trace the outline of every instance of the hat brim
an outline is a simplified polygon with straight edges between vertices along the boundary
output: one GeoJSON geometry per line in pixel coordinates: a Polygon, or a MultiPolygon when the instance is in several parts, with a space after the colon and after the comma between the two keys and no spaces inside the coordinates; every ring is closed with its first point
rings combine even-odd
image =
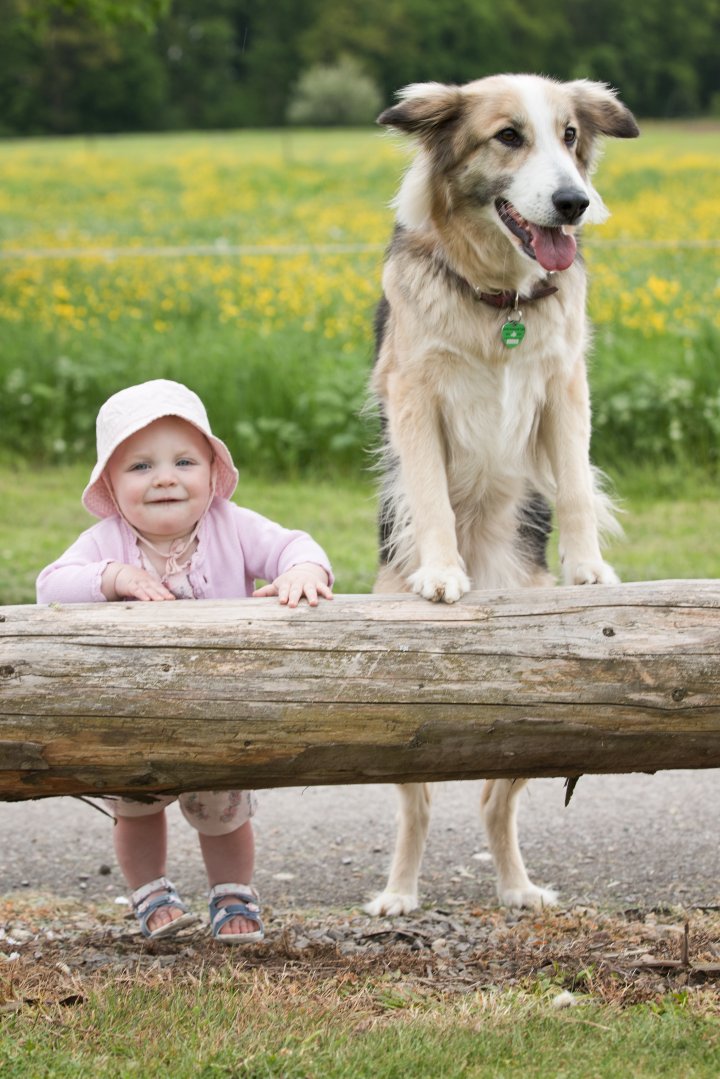
{"type": "MultiPolygon", "coordinates": [[[[213,450],[215,470],[215,492],[218,497],[230,499],[236,488],[239,478],[238,472],[233,462],[230,452],[224,442],[181,413],[170,411],[155,416],[154,419],[177,415],[197,429],[209,442],[213,450]]],[[[99,460],[93,468],[89,482],[82,494],[82,503],[91,514],[100,518],[110,517],[118,513],[117,506],[105,479],[105,472],[110,459],[122,441],[105,456],[104,460],[99,460]]],[[[149,424],[148,420],[144,420],[135,427],[128,429],[122,442],[149,424]]]]}

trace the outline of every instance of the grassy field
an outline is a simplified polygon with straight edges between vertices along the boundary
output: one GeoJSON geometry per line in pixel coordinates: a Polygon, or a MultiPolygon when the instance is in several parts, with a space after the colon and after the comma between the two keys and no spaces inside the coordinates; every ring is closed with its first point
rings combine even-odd
{"type": "MultiPolygon", "coordinates": [[[[214,423],[241,459],[279,470],[356,469],[375,430],[361,410],[370,361],[372,312],[379,293],[382,249],[391,231],[390,201],[409,158],[404,144],[375,131],[313,133],[297,131],[24,141],[0,143],[0,386],[0,447],[48,461],[66,462],[89,454],[97,405],[113,390],[130,382],[165,374],[190,383],[205,399],[214,423]]],[[[595,400],[595,458],[605,467],[628,460],[716,463],[720,429],[718,267],[720,129],[645,125],[641,140],[608,142],[596,182],[613,214],[607,223],[584,232],[591,280],[590,307],[597,331],[592,377],[595,400]]]]}
{"type": "MultiPolygon", "coordinates": [[[[4,961],[0,941],[0,1069],[4,1079],[128,1079],[135,1076],[181,1079],[322,1079],[459,1077],[616,1078],[624,1075],[689,1079],[716,1076],[720,1065],[720,1008],[713,984],[683,984],[690,976],[622,973],[624,951],[637,962],[639,923],[589,910],[511,914],[512,929],[500,912],[471,911],[471,920],[496,926],[495,938],[458,963],[428,948],[418,952],[390,941],[381,948],[347,955],[331,943],[318,943],[303,954],[293,944],[309,923],[294,915],[263,944],[230,952],[200,936],[144,945],[123,926],[118,912],[24,895],[13,905],[0,897],[0,915],[10,909],[10,933],[54,925],[55,935],[40,934],[19,947],[16,958],[4,961]],[[73,938],[63,927],[62,920],[80,925],[73,938]],[[611,958],[602,959],[597,940],[610,949],[611,958]]],[[[717,914],[693,914],[693,939],[710,957],[718,923],[717,914]]],[[[649,919],[646,931],[656,942],[660,921],[649,919]]],[[[320,923],[332,930],[333,915],[326,912],[320,923]]],[[[680,915],[664,911],[662,921],[679,919],[680,915]]]]}
{"type": "Polygon", "coordinates": [[[30,1018],[15,1016],[5,1020],[7,1039],[0,1028],[0,1064],[5,1079],[87,1079],[140,1076],[144,1079],[330,1079],[426,1079],[432,1075],[452,1079],[523,1077],[527,1079],[615,1079],[619,1076],[677,1079],[716,1076],[720,1067],[720,1021],[685,1001],[623,1011],[590,1004],[561,1014],[553,1009],[550,996],[518,993],[501,997],[473,992],[463,999],[436,1003],[418,994],[413,1002],[391,978],[378,985],[345,986],[344,999],[338,999],[337,986],[319,986],[305,997],[289,980],[271,989],[262,977],[234,976],[230,969],[216,979],[178,987],[171,993],[126,985],[118,991],[91,995],[81,1007],[46,1006],[30,1018]]]}

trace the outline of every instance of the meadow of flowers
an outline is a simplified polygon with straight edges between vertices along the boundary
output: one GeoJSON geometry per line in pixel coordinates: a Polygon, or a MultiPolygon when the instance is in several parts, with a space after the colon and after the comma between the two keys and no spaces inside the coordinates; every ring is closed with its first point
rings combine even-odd
{"type": "MultiPolygon", "coordinates": [[[[176,377],[197,388],[208,404],[213,421],[240,457],[266,468],[365,467],[374,424],[362,410],[372,353],[372,315],[379,292],[382,252],[393,223],[389,204],[409,155],[401,143],[376,132],[289,132],[23,141],[0,144],[0,451],[61,461],[90,455],[96,406],[110,393],[128,382],[159,376],[176,377]]],[[[595,406],[595,457],[606,464],[643,458],[716,462],[720,435],[719,193],[720,131],[650,128],[638,142],[609,143],[596,181],[613,215],[605,225],[585,230],[585,249],[591,275],[590,305],[596,331],[592,376],[595,406]]]]}

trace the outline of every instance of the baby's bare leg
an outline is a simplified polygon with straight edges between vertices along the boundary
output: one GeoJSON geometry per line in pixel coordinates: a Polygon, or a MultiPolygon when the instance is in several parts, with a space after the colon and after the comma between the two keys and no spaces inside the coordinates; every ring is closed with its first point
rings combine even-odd
{"type": "MultiPolygon", "coordinates": [[[[115,852],[119,866],[131,890],[136,889],[149,882],[165,876],[167,851],[167,829],[165,809],[151,815],[132,817],[117,816],[113,832],[115,852]]],[[[165,906],[153,912],[148,919],[148,928],[152,931],[180,917],[184,912],[177,907],[165,906]]],[[[162,889],[148,895],[149,900],[164,893],[162,889]]]]}
{"type": "MultiPolygon", "coordinates": [[[[251,820],[247,822],[234,831],[220,835],[206,835],[199,833],[200,846],[207,873],[210,889],[218,884],[231,882],[250,885],[254,870],[254,834],[251,820]]],[[[220,934],[242,934],[256,931],[258,927],[256,923],[239,916],[234,916],[220,930],[220,934]]],[[[225,900],[220,900],[218,906],[224,906],[237,900],[232,895],[225,900]]]]}

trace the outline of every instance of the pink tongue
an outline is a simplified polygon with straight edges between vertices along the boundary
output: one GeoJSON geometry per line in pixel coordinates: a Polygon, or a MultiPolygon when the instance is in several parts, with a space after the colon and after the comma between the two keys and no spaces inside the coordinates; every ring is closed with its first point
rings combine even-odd
{"type": "Polygon", "coordinates": [[[576,253],[577,245],[573,235],[563,233],[562,228],[548,228],[530,224],[530,229],[533,239],[533,249],[536,259],[543,268],[549,271],[566,270],[572,263],[576,253]]]}

